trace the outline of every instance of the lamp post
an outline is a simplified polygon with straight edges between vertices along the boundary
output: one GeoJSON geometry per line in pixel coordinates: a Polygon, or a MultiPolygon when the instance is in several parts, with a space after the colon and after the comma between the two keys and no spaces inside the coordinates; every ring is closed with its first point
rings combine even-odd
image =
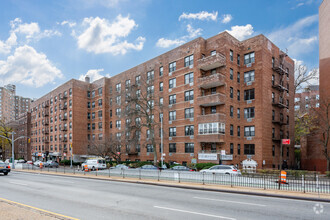
{"type": "Polygon", "coordinates": [[[25,138],[30,138],[26,136],[21,136],[15,139],[14,140],[14,136],[15,132],[9,132],[7,133],[11,134],[11,139],[7,137],[0,135],[0,137],[4,138],[11,141],[12,147],[12,168],[15,169],[14,156],[14,142],[18,140],[18,139],[25,138]]]}
{"type": "Polygon", "coordinates": [[[163,152],[163,115],[162,113],[160,120],[161,118],[161,168],[163,168],[163,159],[164,161],[163,152]]]}

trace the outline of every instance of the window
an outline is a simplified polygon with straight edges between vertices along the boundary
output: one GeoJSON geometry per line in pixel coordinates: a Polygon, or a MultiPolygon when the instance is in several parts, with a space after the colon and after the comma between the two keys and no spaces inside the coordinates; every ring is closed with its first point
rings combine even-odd
{"type": "Polygon", "coordinates": [[[253,144],[244,144],[244,154],[247,155],[254,155],[255,153],[255,145],[253,144]]]}
{"type": "Polygon", "coordinates": [[[138,86],[140,84],[141,80],[141,76],[139,75],[140,76],[136,76],[135,78],[135,82],[138,86]]]}
{"type": "Polygon", "coordinates": [[[119,83],[117,84],[116,85],[116,91],[119,92],[121,91],[121,84],[119,83]]]}
{"type": "Polygon", "coordinates": [[[234,51],[230,50],[230,61],[234,62],[233,61],[233,52],[234,51]]]}
{"type": "Polygon", "coordinates": [[[163,82],[160,82],[159,85],[159,91],[163,91],[163,82]]]}
{"type": "Polygon", "coordinates": [[[253,82],[255,79],[255,73],[253,69],[252,71],[246,72],[244,74],[244,81],[245,83],[249,82],[253,82]]]}
{"type": "Polygon", "coordinates": [[[161,98],[163,97],[159,98],[159,105],[162,106],[163,104],[163,98],[161,98]]]}
{"type": "Polygon", "coordinates": [[[232,143],[230,143],[230,154],[233,154],[234,148],[234,144],[232,143]]]}
{"type": "Polygon", "coordinates": [[[216,69],[211,69],[211,75],[215,75],[216,73],[216,69]]]}
{"type": "Polygon", "coordinates": [[[149,144],[147,144],[147,152],[154,152],[154,148],[153,145],[149,144]]]}
{"type": "Polygon", "coordinates": [[[240,83],[240,72],[237,72],[237,82],[240,83]]]}
{"type": "Polygon", "coordinates": [[[190,101],[194,99],[194,91],[192,90],[188,90],[190,91],[185,91],[184,95],[185,97],[185,101],[190,101]]]}
{"type": "Polygon", "coordinates": [[[99,88],[98,91],[98,95],[102,95],[102,88],[99,88]]]}
{"type": "Polygon", "coordinates": [[[230,87],[230,98],[233,98],[233,87],[230,87]]]}
{"type": "Polygon", "coordinates": [[[216,106],[211,106],[211,114],[215,114],[216,112],[216,106]]]}
{"type": "Polygon", "coordinates": [[[176,95],[170,95],[169,98],[169,104],[175,104],[176,102],[176,95]]]}
{"type": "Polygon", "coordinates": [[[233,117],[233,108],[234,110],[233,106],[230,106],[230,117],[233,117]]]}
{"type": "Polygon", "coordinates": [[[194,116],[194,108],[186,108],[185,111],[185,116],[186,120],[188,118],[193,118],[194,116]]]}
{"type": "Polygon", "coordinates": [[[154,94],[154,86],[152,85],[153,86],[148,86],[147,89],[147,94],[150,95],[154,94]]]}
{"type": "Polygon", "coordinates": [[[102,99],[99,99],[98,102],[98,106],[102,106],[102,99]]]}
{"type": "Polygon", "coordinates": [[[176,70],[176,62],[173,62],[169,64],[169,72],[172,72],[176,70]]]}
{"type": "Polygon", "coordinates": [[[193,83],[194,79],[194,74],[192,73],[194,72],[190,73],[184,75],[185,79],[185,84],[193,83]]]}
{"type": "Polygon", "coordinates": [[[120,129],[121,127],[121,122],[122,121],[118,120],[116,122],[116,128],[120,129]]]}
{"type": "Polygon", "coordinates": [[[276,76],[272,75],[272,85],[275,85],[275,77],[276,76]]]}
{"type": "Polygon", "coordinates": [[[116,116],[121,116],[121,110],[122,109],[118,108],[116,110],[116,116]]]}
{"type": "Polygon", "coordinates": [[[95,101],[93,101],[92,104],[92,108],[95,108],[95,101]]]}
{"type": "Polygon", "coordinates": [[[249,53],[244,55],[244,64],[248,64],[256,62],[255,61],[255,53],[253,52],[249,53]]]}
{"type": "Polygon", "coordinates": [[[96,97],[95,96],[95,90],[93,90],[91,94],[92,94],[92,98],[96,97]]]}
{"type": "Polygon", "coordinates": [[[275,65],[275,59],[276,58],[272,57],[272,66],[274,69],[275,65]]]}
{"type": "Polygon", "coordinates": [[[237,65],[240,65],[240,56],[241,55],[237,54],[237,65]]]}
{"type": "Polygon", "coordinates": [[[176,127],[170,127],[169,130],[169,137],[173,137],[176,136],[176,127]]]}
{"type": "Polygon", "coordinates": [[[159,68],[159,76],[163,76],[163,66],[159,68]]]}
{"type": "Polygon", "coordinates": [[[232,81],[234,77],[233,74],[233,69],[230,69],[230,78],[232,81]]]}
{"type": "Polygon", "coordinates": [[[251,108],[245,108],[244,111],[244,118],[246,119],[250,118],[254,118],[255,114],[255,110],[254,107],[249,107],[251,108]]]}
{"type": "Polygon", "coordinates": [[[103,125],[102,127],[102,122],[99,122],[98,125],[99,130],[103,130],[102,129],[103,125]]]}
{"type": "MultiPolygon", "coordinates": [[[[90,98],[90,91],[87,91],[87,97],[90,98]]],[[[51,102],[52,104],[52,99],[51,102]]]]}
{"type": "Polygon", "coordinates": [[[176,87],[176,78],[172,78],[174,79],[170,79],[169,82],[169,87],[170,89],[176,87]]]}
{"type": "Polygon", "coordinates": [[[212,88],[211,89],[211,94],[216,94],[216,88],[214,87],[212,88]]]}
{"type": "Polygon", "coordinates": [[[275,101],[275,93],[272,93],[272,103],[276,102],[275,101]]]}
{"type": "Polygon", "coordinates": [[[194,126],[192,125],[187,125],[189,126],[185,126],[185,136],[189,136],[194,135],[194,126]]]}
{"type": "Polygon", "coordinates": [[[237,154],[240,155],[241,153],[240,143],[239,145],[238,143],[237,150],[237,154]]]}
{"type": "Polygon", "coordinates": [[[95,123],[92,123],[92,130],[95,130],[95,123]]]}
{"type": "Polygon", "coordinates": [[[95,112],[92,112],[92,119],[95,119],[95,112]]]}
{"type": "Polygon", "coordinates": [[[147,80],[153,80],[154,78],[154,71],[153,70],[148,72],[147,73],[147,80]]]}
{"type": "Polygon", "coordinates": [[[255,127],[253,126],[245,126],[244,129],[244,136],[246,137],[255,136],[255,127]]]}
{"type": "Polygon", "coordinates": [[[193,65],[193,55],[191,55],[184,58],[184,66],[187,67],[191,65],[193,65]]]}
{"type": "Polygon", "coordinates": [[[100,111],[98,111],[98,117],[101,118],[102,118],[102,110],[100,111]]]}
{"type": "Polygon", "coordinates": [[[234,130],[233,125],[230,125],[230,135],[233,136],[234,134],[234,130]]]}
{"type": "Polygon", "coordinates": [[[255,90],[253,89],[248,89],[250,90],[245,90],[244,93],[244,100],[254,100],[255,98],[255,90]]]}
{"type": "Polygon", "coordinates": [[[240,119],[240,108],[237,108],[237,118],[240,119]]]}
{"type": "Polygon", "coordinates": [[[185,143],[185,153],[194,153],[194,143],[185,143]]]}
{"type": "Polygon", "coordinates": [[[237,90],[237,100],[240,101],[240,90],[237,90]]]}
{"type": "Polygon", "coordinates": [[[272,119],[274,122],[275,118],[275,112],[276,111],[272,110],[272,119]]]}
{"type": "Polygon", "coordinates": [[[169,114],[169,121],[177,120],[176,119],[176,111],[170,111],[169,114]]]}
{"type": "Polygon", "coordinates": [[[274,140],[275,136],[275,128],[272,128],[272,137],[274,140]]]}
{"type": "Polygon", "coordinates": [[[272,155],[274,158],[275,154],[275,145],[272,145],[272,155]]]}
{"type": "Polygon", "coordinates": [[[214,51],[211,51],[210,55],[212,55],[210,56],[216,55],[216,50],[212,50],[214,51]]]}
{"type": "Polygon", "coordinates": [[[169,153],[176,153],[176,143],[170,143],[169,146],[169,153]]]}
{"type": "Polygon", "coordinates": [[[240,126],[237,126],[237,136],[240,137],[240,126]]]}
{"type": "Polygon", "coordinates": [[[203,124],[199,124],[198,127],[198,134],[212,134],[221,133],[225,133],[225,124],[223,123],[205,123],[203,124]]]}

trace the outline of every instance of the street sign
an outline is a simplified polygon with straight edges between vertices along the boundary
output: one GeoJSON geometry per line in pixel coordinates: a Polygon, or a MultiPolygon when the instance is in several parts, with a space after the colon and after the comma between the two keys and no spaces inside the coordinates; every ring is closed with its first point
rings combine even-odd
{"type": "Polygon", "coordinates": [[[226,154],[225,150],[221,150],[221,155],[226,155],[226,154]]]}
{"type": "Polygon", "coordinates": [[[290,145],[290,139],[282,139],[282,144],[285,145],[290,145]]]}

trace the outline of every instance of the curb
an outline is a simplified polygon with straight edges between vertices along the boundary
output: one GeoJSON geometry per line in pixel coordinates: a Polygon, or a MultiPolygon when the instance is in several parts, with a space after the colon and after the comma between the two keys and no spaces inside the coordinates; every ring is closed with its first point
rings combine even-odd
{"type": "Polygon", "coordinates": [[[204,187],[185,186],[179,185],[173,185],[161,183],[157,183],[140,181],[133,180],[131,181],[127,180],[113,179],[106,179],[95,177],[82,176],[66,175],[55,174],[51,173],[31,172],[26,172],[22,170],[16,170],[13,172],[32,173],[36,173],[45,175],[49,175],[65,177],[82,178],[97,180],[104,181],[110,181],[128,183],[143,184],[148,185],[159,186],[184,189],[197,190],[216,192],[227,193],[231,193],[245,195],[268,197],[287,199],[298,200],[306,201],[319,202],[330,203],[330,199],[325,199],[314,197],[303,197],[299,196],[281,195],[269,193],[255,192],[249,192],[237,190],[217,189],[210,188],[204,187]]]}

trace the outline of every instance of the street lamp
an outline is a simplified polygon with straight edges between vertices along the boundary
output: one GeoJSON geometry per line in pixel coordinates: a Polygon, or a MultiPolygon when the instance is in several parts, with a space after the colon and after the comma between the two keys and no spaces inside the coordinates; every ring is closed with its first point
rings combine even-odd
{"type": "Polygon", "coordinates": [[[0,135],[0,137],[4,138],[8,140],[11,140],[12,146],[12,169],[15,169],[14,156],[14,142],[18,140],[18,139],[25,138],[30,138],[26,136],[21,136],[15,139],[14,140],[14,136],[15,132],[7,132],[12,135],[11,139],[7,137],[0,135]]]}

